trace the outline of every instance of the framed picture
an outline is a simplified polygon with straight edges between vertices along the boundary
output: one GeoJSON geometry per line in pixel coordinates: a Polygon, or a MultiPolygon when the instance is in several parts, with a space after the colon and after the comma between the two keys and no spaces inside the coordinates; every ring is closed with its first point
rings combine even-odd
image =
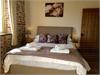
{"type": "Polygon", "coordinates": [[[59,2],[55,3],[45,3],[45,16],[48,17],[63,17],[64,4],[65,3],[59,2]]]}

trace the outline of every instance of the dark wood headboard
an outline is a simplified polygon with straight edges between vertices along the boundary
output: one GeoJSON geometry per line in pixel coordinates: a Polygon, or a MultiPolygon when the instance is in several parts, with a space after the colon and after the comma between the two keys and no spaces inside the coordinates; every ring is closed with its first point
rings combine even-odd
{"type": "Polygon", "coordinates": [[[56,34],[62,33],[67,34],[71,34],[73,31],[73,27],[60,27],[48,26],[38,26],[37,30],[37,34],[43,33],[56,34]]]}

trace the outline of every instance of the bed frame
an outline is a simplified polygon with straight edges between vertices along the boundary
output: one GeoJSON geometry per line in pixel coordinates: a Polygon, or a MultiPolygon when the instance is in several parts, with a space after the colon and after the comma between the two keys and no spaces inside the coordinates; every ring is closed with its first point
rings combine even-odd
{"type": "Polygon", "coordinates": [[[73,27],[60,27],[48,26],[38,26],[37,33],[38,34],[43,33],[56,34],[62,33],[67,34],[71,34],[73,31],[73,27]]]}
{"type": "MultiPolygon", "coordinates": [[[[75,70],[66,71],[62,70],[50,69],[45,68],[33,67],[26,66],[20,65],[11,65],[10,72],[9,70],[8,74],[23,74],[26,75],[24,74],[28,75],[26,74],[38,75],[36,74],[41,75],[77,75],[75,70]]],[[[43,33],[56,34],[61,33],[68,34],[72,33],[73,29],[72,27],[58,27],[44,26],[39,26],[37,30],[37,34],[43,33]]]]}

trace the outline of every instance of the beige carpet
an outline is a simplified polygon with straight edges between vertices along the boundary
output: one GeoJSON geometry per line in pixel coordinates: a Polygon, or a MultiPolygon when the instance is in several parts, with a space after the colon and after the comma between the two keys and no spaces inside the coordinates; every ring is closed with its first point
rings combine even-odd
{"type": "Polygon", "coordinates": [[[16,75],[20,74],[27,75],[77,75],[75,71],[74,70],[68,71],[60,70],[50,69],[42,68],[34,67],[30,67],[19,65],[12,65],[8,74],[12,75],[10,74],[14,75],[15,73],[16,75]]]}

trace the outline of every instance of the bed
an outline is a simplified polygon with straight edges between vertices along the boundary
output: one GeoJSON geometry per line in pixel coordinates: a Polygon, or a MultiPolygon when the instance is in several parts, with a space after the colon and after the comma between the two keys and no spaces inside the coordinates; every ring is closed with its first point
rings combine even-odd
{"type": "MultiPolygon", "coordinates": [[[[22,49],[23,47],[22,47],[15,49],[14,49],[7,53],[7,55],[4,61],[4,72],[10,74],[38,74],[42,75],[42,74],[46,75],[50,74],[55,75],[55,74],[64,75],[86,75],[87,71],[91,70],[90,69],[89,65],[88,64],[85,60],[80,54],[77,50],[77,48],[73,45],[75,44],[64,44],[66,47],[67,45],[67,47],[70,52],[69,54],[63,53],[56,53],[50,52],[51,49],[58,45],[59,44],[49,43],[38,43],[33,41],[33,42],[26,44],[24,47],[24,49],[26,49],[26,45],[27,47],[34,46],[40,46],[42,47],[38,50],[40,51],[24,50],[22,49]]],[[[37,30],[37,34],[42,34],[40,33],[45,34],[47,33],[52,34],[57,34],[61,33],[66,34],[71,34],[73,32],[73,28],[71,27],[51,27],[43,26],[39,26],[37,30]]],[[[62,47],[62,44],[61,45],[62,47]]]]}

